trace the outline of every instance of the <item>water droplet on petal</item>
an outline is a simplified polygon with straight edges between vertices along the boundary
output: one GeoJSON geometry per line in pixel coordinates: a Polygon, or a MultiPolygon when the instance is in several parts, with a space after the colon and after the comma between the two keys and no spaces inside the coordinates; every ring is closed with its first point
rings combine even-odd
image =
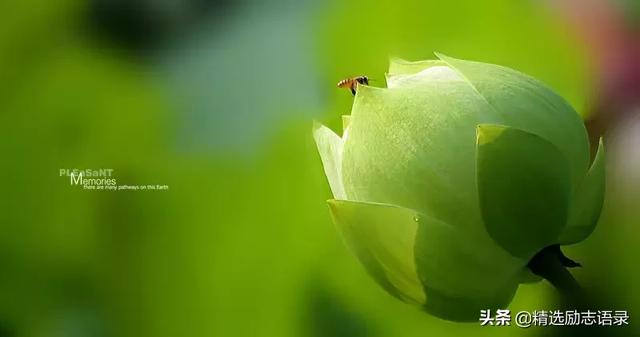
{"type": "Polygon", "coordinates": [[[413,219],[415,222],[419,222],[420,219],[418,215],[414,215],[413,219]]]}

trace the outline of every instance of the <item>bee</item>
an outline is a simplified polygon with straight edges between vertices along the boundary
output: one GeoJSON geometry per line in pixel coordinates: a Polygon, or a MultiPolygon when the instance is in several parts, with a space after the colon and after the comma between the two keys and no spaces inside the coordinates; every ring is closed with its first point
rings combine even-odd
{"type": "Polygon", "coordinates": [[[351,78],[344,79],[339,82],[338,81],[337,87],[342,88],[349,88],[353,95],[357,94],[356,93],[356,88],[358,84],[362,84],[367,85],[369,84],[369,80],[368,77],[363,75],[364,76],[359,76],[351,78]]]}

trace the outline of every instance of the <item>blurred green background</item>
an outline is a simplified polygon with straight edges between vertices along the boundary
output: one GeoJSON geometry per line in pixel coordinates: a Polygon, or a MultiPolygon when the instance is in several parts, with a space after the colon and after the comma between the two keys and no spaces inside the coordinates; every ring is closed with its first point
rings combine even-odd
{"type": "MultiPolygon", "coordinates": [[[[332,224],[325,202],[331,196],[310,134],[312,118],[338,129],[340,115],[349,113],[352,95],[334,86],[343,77],[366,74],[382,87],[389,55],[412,60],[432,58],[434,50],[459,58],[502,64],[540,78],[560,93],[587,119],[593,138],[604,132],[610,157],[607,200],[601,222],[590,239],[566,252],[585,266],[573,274],[610,309],[630,311],[631,326],[611,330],[611,335],[640,336],[634,322],[640,307],[637,269],[640,203],[640,47],[637,0],[445,1],[396,0],[392,2],[296,0],[85,0],[27,0],[0,2],[0,109],[2,194],[0,213],[0,336],[33,337],[126,336],[536,336],[556,333],[551,328],[523,329],[450,323],[427,315],[392,298],[375,284],[343,245],[332,224]],[[61,168],[112,168],[119,184],[167,184],[169,191],[87,191],[71,187],[58,173],[61,168]]],[[[510,310],[550,310],[558,308],[553,289],[543,282],[520,287],[510,310]]]]}

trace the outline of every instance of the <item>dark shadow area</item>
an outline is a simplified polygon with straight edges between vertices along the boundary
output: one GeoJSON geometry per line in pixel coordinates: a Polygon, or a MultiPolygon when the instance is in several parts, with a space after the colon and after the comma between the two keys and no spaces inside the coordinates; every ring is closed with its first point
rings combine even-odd
{"type": "Polygon", "coordinates": [[[326,286],[319,281],[315,280],[309,284],[306,290],[306,296],[304,296],[307,300],[305,316],[303,325],[306,331],[300,335],[305,335],[317,337],[369,337],[378,336],[370,323],[363,315],[352,308],[326,286]]]}
{"type": "Polygon", "coordinates": [[[126,0],[90,0],[86,16],[88,26],[90,31],[107,40],[115,43],[127,49],[138,52],[151,51],[161,46],[166,39],[173,36],[204,19],[215,20],[229,15],[232,10],[237,7],[241,1],[223,0],[188,0],[176,2],[170,1],[126,0]]]}

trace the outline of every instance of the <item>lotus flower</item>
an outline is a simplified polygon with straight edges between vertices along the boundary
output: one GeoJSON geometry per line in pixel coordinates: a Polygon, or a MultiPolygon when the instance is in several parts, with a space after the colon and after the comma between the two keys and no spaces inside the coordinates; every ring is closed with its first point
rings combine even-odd
{"type": "Polygon", "coordinates": [[[333,219],[347,244],[373,278],[392,295],[406,302],[417,305],[430,314],[452,321],[478,320],[480,309],[507,308],[520,283],[537,280],[527,266],[534,255],[546,247],[578,243],[588,237],[597,223],[604,196],[604,165],[602,140],[594,160],[590,160],[588,139],[582,119],[567,102],[544,84],[517,71],[496,65],[460,60],[437,54],[439,60],[412,62],[392,59],[387,77],[388,89],[359,85],[350,116],[343,116],[344,131],[342,138],[325,126],[315,125],[314,135],[333,196],[328,202],[333,219]]]}

